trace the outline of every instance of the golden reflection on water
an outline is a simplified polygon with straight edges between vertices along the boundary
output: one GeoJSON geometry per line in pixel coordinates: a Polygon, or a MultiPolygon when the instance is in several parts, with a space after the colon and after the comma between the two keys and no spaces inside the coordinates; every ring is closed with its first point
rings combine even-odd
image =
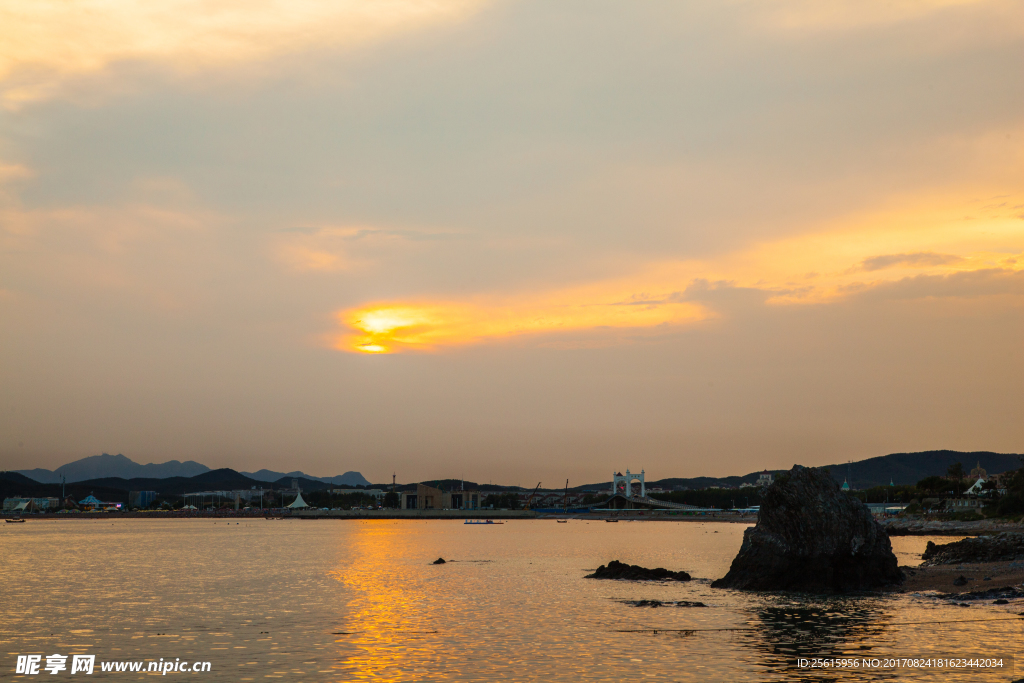
{"type": "Polygon", "coordinates": [[[426,599],[426,589],[416,575],[401,577],[393,562],[395,557],[416,557],[410,533],[405,526],[391,520],[375,520],[356,523],[353,528],[344,530],[344,564],[331,571],[331,575],[353,593],[350,610],[339,623],[335,642],[356,648],[356,652],[346,658],[337,668],[355,673],[359,678],[381,681],[402,681],[404,673],[392,665],[393,659],[411,656],[424,635],[435,631],[431,619],[420,609],[426,599]]]}

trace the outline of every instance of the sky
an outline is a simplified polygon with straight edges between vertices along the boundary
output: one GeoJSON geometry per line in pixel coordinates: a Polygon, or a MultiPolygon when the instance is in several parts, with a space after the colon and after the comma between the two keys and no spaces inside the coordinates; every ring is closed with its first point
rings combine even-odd
{"type": "Polygon", "coordinates": [[[375,482],[456,478],[504,484],[562,486],[611,480],[612,471],[645,469],[648,478],[727,475],[940,448],[1024,453],[1024,4],[1010,0],[376,0],[216,0],[0,0],[0,464],[0,468],[51,467],[106,451],[146,463],[177,459],[242,470],[302,470],[322,477],[356,469],[375,482]]]}

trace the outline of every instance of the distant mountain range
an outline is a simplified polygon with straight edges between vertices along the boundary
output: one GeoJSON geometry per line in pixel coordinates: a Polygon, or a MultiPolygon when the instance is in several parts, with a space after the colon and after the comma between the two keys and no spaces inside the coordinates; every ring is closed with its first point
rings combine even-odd
{"type": "Polygon", "coordinates": [[[233,470],[225,468],[206,472],[192,477],[134,478],[105,477],[70,483],[41,483],[16,472],[0,472],[0,497],[17,497],[21,496],[46,497],[69,495],[78,501],[91,494],[105,501],[127,502],[129,491],[150,490],[171,498],[179,497],[184,493],[223,490],[256,489],[290,489],[293,479],[297,479],[302,491],[310,491],[332,487],[329,483],[298,477],[285,477],[271,485],[266,482],[258,481],[233,470]]]}
{"type": "Polygon", "coordinates": [[[275,472],[266,469],[262,469],[256,472],[239,472],[243,475],[255,480],[265,482],[275,482],[283,478],[299,478],[331,484],[346,486],[366,486],[371,483],[358,472],[351,471],[332,477],[317,477],[298,471],[286,473],[275,472]]]}
{"type": "MultiPolygon", "coordinates": [[[[53,471],[39,468],[15,471],[21,480],[9,473],[5,480],[10,487],[27,489],[36,484],[60,484],[62,474],[68,484],[83,483],[112,491],[149,490],[172,492],[260,487],[270,483],[279,488],[290,488],[292,479],[297,479],[302,490],[313,490],[330,486],[371,486],[359,472],[349,472],[333,477],[316,477],[297,471],[285,473],[262,469],[256,472],[239,472],[229,469],[214,470],[194,461],[181,462],[174,460],[165,463],[141,465],[122,455],[103,454],[89,457],[67,464],[53,471]]],[[[849,479],[852,488],[861,489],[890,484],[911,485],[926,477],[945,475],[950,465],[960,461],[967,473],[979,463],[991,475],[1022,467],[1022,455],[987,452],[962,452],[941,450],[912,453],[897,453],[854,462],[827,466],[834,479],[839,482],[849,479]]],[[[701,489],[713,486],[741,486],[755,483],[761,472],[755,472],[740,476],[721,477],[669,478],[647,481],[648,487],[701,489]]],[[[465,483],[468,487],[491,490],[519,490],[519,487],[465,483]]],[[[610,482],[571,487],[573,491],[610,489],[610,482]]],[[[460,481],[430,482],[454,489],[464,483],[460,481]]]]}
{"type": "Polygon", "coordinates": [[[210,471],[209,467],[193,461],[182,462],[174,460],[159,464],[139,464],[121,454],[114,455],[104,454],[87,457],[64,465],[52,471],[47,469],[39,468],[28,470],[15,470],[21,474],[40,483],[60,483],[63,477],[67,483],[110,477],[127,479],[136,478],[152,478],[191,477],[210,471]]]}
{"type": "MultiPolygon", "coordinates": [[[[913,453],[901,453],[885,455],[854,462],[824,466],[838,483],[848,480],[852,488],[863,489],[891,484],[902,485],[912,485],[929,476],[945,476],[950,465],[960,462],[968,474],[978,463],[991,475],[1021,468],[1024,455],[987,452],[961,452],[949,450],[939,450],[913,453]]],[[[703,489],[713,486],[741,486],[755,484],[761,472],[754,472],[742,476],[679,478],[671,478],[647,481],[647,487],[703,489]]],[[[610,490],[611,481],[577,487],[570,490],[610,490]]],[[[769,470],[776,474],[786,470],[769,470]]]]}
{"type": "MultiPolygon", "coordinates": [[[[123,455],[102,454],[88,457],[66,464],[52,471],[42,468],[14,471],[39,483],[60,483],[63,479],[68,483],[114,478],[123,480],[146,479],[191,478],[212,470],[199,462],[173,460],[158,464],[140,464],[123,455]]],[[[299,471],[284,473],[262,469],[254,473],[244,472],[237,473],[256,482],[276,482],[285,478],[294,478],[345,486],[365,486],[370,483],[358,472],[351,471],[332,477],[315,477],[299,471]]]]}
{"type": "Polygon", "coordinates": [[[891,482],[898,485],[910,485],[930,476],[945,476],[950,466],[958,462],[963,466],[964,472],[968,473],[978,464],[990,474],[997,474],[1021,468],[1023,454],[1004,454],[984,451],[978,452],[961,452],[949,450],[939,450],[913,453],[899,453],[876,457],[846,464],[833,464],[828,467],[833,478],[840,483],[849,479],[851,488],[861,489],[887,485],[891,482]]]}

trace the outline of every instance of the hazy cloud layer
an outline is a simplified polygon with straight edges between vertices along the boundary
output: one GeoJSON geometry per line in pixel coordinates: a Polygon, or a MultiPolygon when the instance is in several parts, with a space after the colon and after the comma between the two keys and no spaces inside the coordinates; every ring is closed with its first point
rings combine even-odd
{"type": "Polygon", "coordinates": [[[105,450],[147,461],[175,458],[251,470],[290,463],[313,474],[358,469],[373,480],[455,476],[494,481],[599,480],[614,468],[645,466],[652,476],[722,474],[935,447],[1024,450],[1022,325],[1024,253],[1024,78],[1024,10],[1016,2],[543,2],[390,0],[382,3],[40,3],[0,3],[0,104],[0,386],[0,468],[50,467],[105,450]]]}

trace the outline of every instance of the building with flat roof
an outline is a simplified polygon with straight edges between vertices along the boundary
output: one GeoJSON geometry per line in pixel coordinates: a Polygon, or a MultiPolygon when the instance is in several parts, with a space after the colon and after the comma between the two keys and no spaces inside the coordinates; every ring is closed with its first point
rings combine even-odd
{"type": "Polygon", "coordinates": [[[157,498],[159,494],[155,491],[129,491],[129,508],[145,508],[152,504],[157,498]]]}
{"type": "Polygon", "coordinates": [[[481,497],[480,492],[475,490],[459,490],[446,492],[441,489],[421,484],[417,484],[416,492],[402,492],[400,508],[412,510],[475,510],[480,509],[481,497]]]}

